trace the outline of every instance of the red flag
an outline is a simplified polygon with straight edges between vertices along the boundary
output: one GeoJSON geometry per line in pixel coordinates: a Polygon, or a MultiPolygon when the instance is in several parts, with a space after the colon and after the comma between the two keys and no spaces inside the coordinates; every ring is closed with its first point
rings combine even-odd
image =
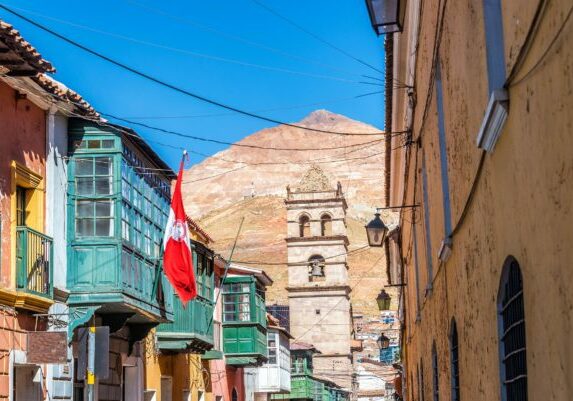
{"type": "Polygon", "coordinates": [[[165,274],[175,290],[184,306],[188,301],[193,299],[197,296],[197,292],[188,229],[181,192],[181,184],[183,172],[183,159],[181,163],[172,199],[171,207],[164,238],[164,253],[163,260],[165,274]]]}

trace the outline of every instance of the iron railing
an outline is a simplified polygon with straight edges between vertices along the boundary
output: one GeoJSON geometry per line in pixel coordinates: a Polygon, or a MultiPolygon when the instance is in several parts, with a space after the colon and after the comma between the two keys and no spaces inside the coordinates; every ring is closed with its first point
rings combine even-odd
{"type": "Polygon", "coordinates": [[[22,291],[50,298],[53,296],[53,239],[41,233],[26,226],[18,226],[16,229],[16,265],[17,271],[16,286],[18,291],[22,291]]]}

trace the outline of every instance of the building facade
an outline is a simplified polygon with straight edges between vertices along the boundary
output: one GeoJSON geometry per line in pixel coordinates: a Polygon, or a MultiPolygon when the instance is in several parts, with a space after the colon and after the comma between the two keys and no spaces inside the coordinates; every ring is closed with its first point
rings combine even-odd
{"type": "Polygon", "coordinates": [[[569,400],[572,394],[570,333],[573,294],[568,287],[573,278],[570,262],[573,250],[566,245],[573,237],[573,168],[572,159],[573,57],[570,1],[510,2],[497,0],[479,1],[414,1],[406,2],[402,32],[386,35],[387,83],[387,131],[393,133],[389,159],[389,205],[412,205],[401,210],[400,229],[390,240],[393,282],[404,285],[404,396],[409,400],[569,400]]]}
{"type": "Polygon", "coordinates": [[[321,376],[332,377],[335,382],[345,389],[350,389],[352,373],[351,335],[352,329],[346,256],[348,248],[345,217],[347,207],[340,183],[335,189],[319,166],[312,166],[306,173],[296,188],[287,187],[287,198],[285,202],[287,210],[287,234],[288,292],[290,315],[290,331],[297,341],[309,343],[316,347],[320,352],[314,356],[314,368],[321,376]]]}

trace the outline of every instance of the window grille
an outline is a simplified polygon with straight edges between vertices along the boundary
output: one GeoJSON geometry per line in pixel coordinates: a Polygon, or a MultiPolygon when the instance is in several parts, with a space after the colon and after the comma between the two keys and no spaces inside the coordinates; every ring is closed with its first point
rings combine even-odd
{"type": "Polygon", "coordinates": [[[460,401],[459,367],[458,342],[458,335],[457,328],[455,320],[452,323],[450,339],[451,366],[451,401],[460,401]]]}
{"type": "Polygon", "coordinates": [[[439,401],[439,379],[438,360],[436,347],[435,342],[432,347],[432,360],[433,382],[433,400],[435,401],[439,401]]]}
{"type": "Polygon", "coordinates": [[[498,297],[499,318],[500,354],[501,363],[502,401],[527,401],[527,380],[526,347],[522,275],[518,262],[510,256],[506,261],[502,275],[498,297]]]}

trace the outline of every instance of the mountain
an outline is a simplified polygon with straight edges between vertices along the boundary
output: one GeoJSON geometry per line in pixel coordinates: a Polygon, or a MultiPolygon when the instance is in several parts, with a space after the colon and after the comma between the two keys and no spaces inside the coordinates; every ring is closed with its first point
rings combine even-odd
{"type": "MultiPolygon", "coordinates": [[[[274,282],[268,293],[268,303],[286,303],[287,270],[286,265],[286,210],[284,204],[287,185],[296,186],[306,171],[313,165],[320,166],[332,184],[341,183],[349,206],[347,218],[349,250],[362,248],[367,244],[364,227],[365,222],[373,216],[374,207],[382,204],[384,145],[382,136],[338,135],[305,130],[285,125],[280,125],[250,135],[229,148],[210,157],[184,172],[183,195],[187,213],[198,222],[215,240],[214,249],[225,257],[229,256],[241,219],[245,218],[233,257],[235,261],[255,262],[273,278],[274,282]],[[273,150],[279,148],[323,149],[298,151],[288,150],[273,150]]],[[[385,259],[380,249],[365,248],[349,255],[349,268],[350,284],[354,289],[351,296],[354,310],[369,314],[377,312],[375,298],[385,281],[385,259]]],[[[374,127],[325,110],[316,110],[296,124],[320,130],[360,134],[370,134],[381,132],[374,127]]]]}

